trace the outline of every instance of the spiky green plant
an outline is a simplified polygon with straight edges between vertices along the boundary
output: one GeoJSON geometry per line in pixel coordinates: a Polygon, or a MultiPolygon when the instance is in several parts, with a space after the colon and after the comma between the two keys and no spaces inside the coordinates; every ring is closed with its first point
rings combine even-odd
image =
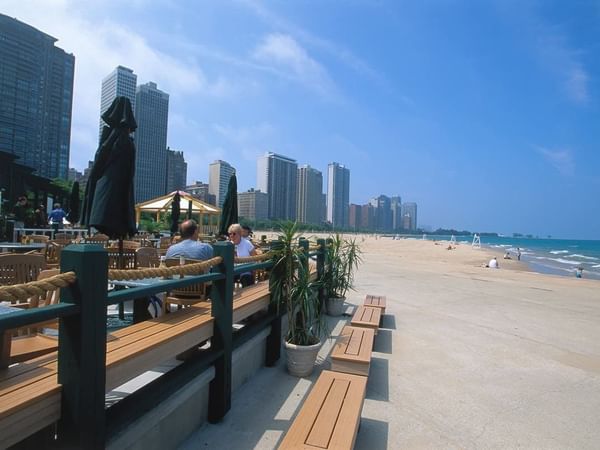
{"type": "Polygon", "coordinates": [[[362,261],[361,251],[356,239],[345,239],[339,234],[335,234],[329,241],[327,248],[325,270],[322,279],[322,283],[329,297],[337,298],[341,298],[345,297],[348,290],[353,289],[354,283],[354,273],[362,261]]]}
{"type": "Polygon", "coordinates": [[[304,252],[297,244],[301,235],[298,231],[298,225],[294,222],[285,222],[280,225],[280,236],[273,249],[274,257],[274,265],[270,275],[272,296],[279,306],[287,311],[288,331],[285,337],[287,342],[298,345],[310,345],[318,343],[325,329],[317,293],[318,283],[312,281],[304,252]]]}

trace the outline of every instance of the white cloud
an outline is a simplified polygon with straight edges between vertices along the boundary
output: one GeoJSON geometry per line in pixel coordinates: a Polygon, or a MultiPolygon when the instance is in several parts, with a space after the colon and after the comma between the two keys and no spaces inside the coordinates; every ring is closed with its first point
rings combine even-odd
{"type": "Polygon", "coordinates": [[[567,149],[557,150],[553,150],[535,145],[535,150],[543,156],[543,158],[563,175],[570,176],[574,174],[575,170],[575,163],[571,151],[567,149]]]}
{"type": "Polygon", "coordinates": [[[266,36],[254,51],[252,55],[254,59],[277,69],[282,70],[294,79],[324,94],[331,94],[334,88],[333,84],[325,68],[312,58],[304,48],[292,37],[286,34],[274,33],[266,36]]]}

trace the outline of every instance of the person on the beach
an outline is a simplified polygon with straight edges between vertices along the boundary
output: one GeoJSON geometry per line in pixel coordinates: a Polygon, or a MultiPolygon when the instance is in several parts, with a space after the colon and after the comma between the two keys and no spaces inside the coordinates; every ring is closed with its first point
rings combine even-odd
{"type": "Polygon", "coordinates": [[[504,255],[503,259],[511,259],[510,253],[511,252],[507,251],[506,252],[504,255]]]}
{"type": "Polygon", "coordinates": [[[583,270],[583,268],[582,267],[578,267],[575,272],[575,276],[578,278],[582,278],[583,270]]]}
{"type": "Polygon", "coordinates": [[[210,259],[213,255],[213,249],[211,245],[204,243],[198,241],[199,228],[197,224],[194,220],[190,219],[183,222],[180,226],[181,238],[181,242],[170,246],[167,250],[166,254],[166,258],[175,258],[183,256],[185,258],[200,260],[205,260],[210,259]]]}
{"type": "Polygon", "coordinates": [[[521,255],[520,249],[521,248],[517,247],[517,257],[518,261],[520,261],[521,255]]]}
{"type": "Polygon", "coordinates": [[[499,268],[499,267],[496,256],[489,261],[488,266],[490,268],[499,268]]]}

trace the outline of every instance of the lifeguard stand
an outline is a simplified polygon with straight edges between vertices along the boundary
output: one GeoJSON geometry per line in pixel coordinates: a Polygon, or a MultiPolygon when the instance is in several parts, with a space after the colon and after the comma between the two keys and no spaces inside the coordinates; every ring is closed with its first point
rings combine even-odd
{"type": "Polygon", "coordinates": [[[478,234],[474,234],[473,238],[472,247],[472,248],[476,249],[480,249],[481,247],[480,237],[478,234]]]}

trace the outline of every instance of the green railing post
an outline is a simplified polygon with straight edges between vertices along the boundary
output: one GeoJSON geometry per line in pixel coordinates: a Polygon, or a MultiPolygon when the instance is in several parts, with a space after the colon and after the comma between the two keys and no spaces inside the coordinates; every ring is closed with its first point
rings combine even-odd
{"type": "Polygon", "coordinates": [[[300,263],[304,266],[304,270],[309,270],[308,259],[309,261],[308,251],[309,253],[309,241],[305,238],[300,236],[298,244],[303,250],[303,251],[300,257],[300,263]]]}
{"type": "Polygon", "coordinates": [[[106,334],[107,300],[107,275],[108,259],[107,252],[99,245],[70,245],[63,250],[61,256],[61,272],[76,271],[77,282],[70,288],[61,290],[61,302],[79,304],[81,314],[62,319],[59,326],[58,381],[62,386],[61,416],[58,433],[60,448],[104,448],[106,436],[105,429],[106,334]]]}
{"type": "MultiPolygon", "coordinates": [[[[318,280],[322,280],[324,275],[325,269],[326,242],[324,238],[322,238],[316,240],[319,247],[317,258],[317,272],[318,280]]],[[[319,283],[318,295],[320,310],[322,309],[325,302],[325,296],[324,287],[319,283]]]]}
{"type": "Polygon", "coordinates": [[[229,410],[231,405],[232,363],[232,326],[233,304],[233,270],[234,248],[231,242],[218,242],[213,245],[214,255],[223,257],[223,262],[213,270],[225,274],[225,278],[213,282],[211,293],[212,304],[211,313],[214,318],[214,328],[211,346],[214,350],[223,352],[215,362],[215,376],[209,386],[209,403],[208,420],[212,423],[219,422],[229,410]]]}
{"type": "MultiPolygon", "coordinates": [[[[279,298],[274,299],[271,294],[270,302],[268,309],[269,313],[277,313],[274,320],[270,323],[271,329],[270,333],[267,337],[266,342],[265,365],[268,367],[274,366],[280,358],[282,341],[281,319],[284,312],[279,298]]],[[[270,246],[271,250],[276,251],[282,248],[282,243],[279,239],[275,241],[271,241],[270,246]]],[[[269,276],[269,284],[271,284],[273,278],[269,276]]],[[[270,292],[272,292],[271,285],[270,287],[270,292]]]]}

